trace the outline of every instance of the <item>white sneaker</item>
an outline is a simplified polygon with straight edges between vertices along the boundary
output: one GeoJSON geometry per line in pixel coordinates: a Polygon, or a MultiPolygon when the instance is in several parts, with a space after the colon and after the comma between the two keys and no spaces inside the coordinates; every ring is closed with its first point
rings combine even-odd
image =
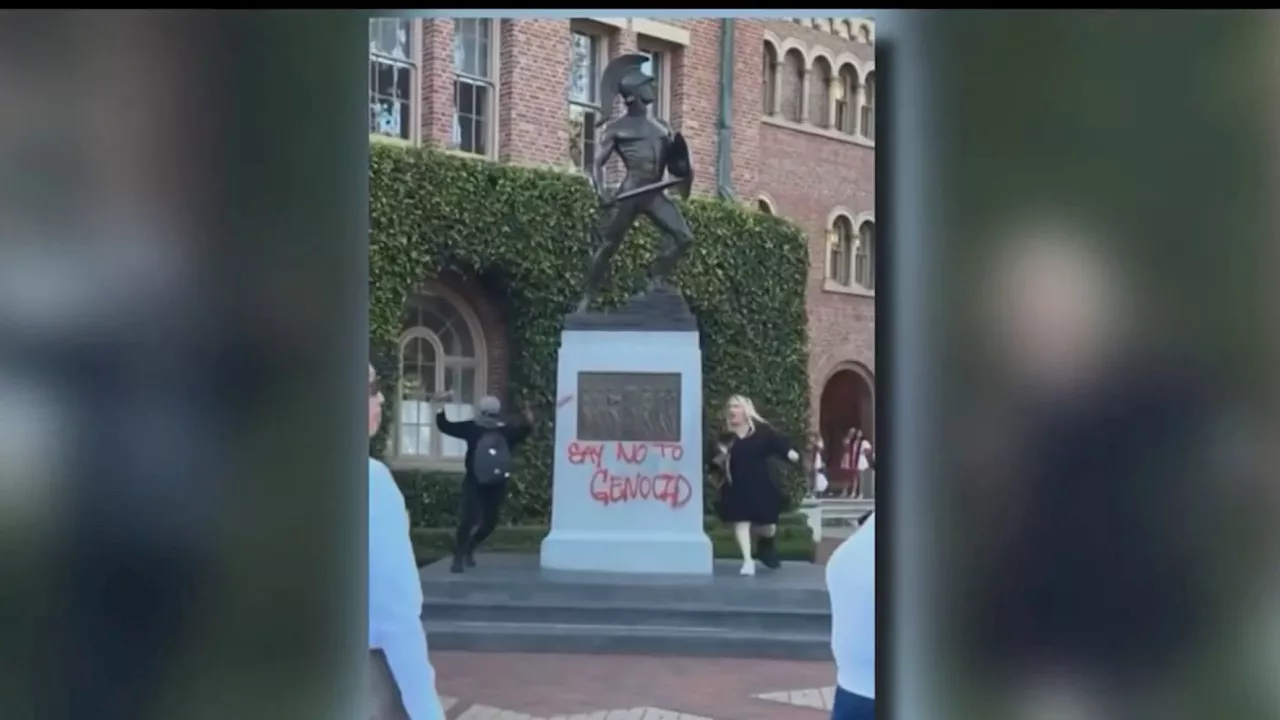
{"type": "Polygon", "coordinates": [[[754,576],[756,569],[755,560],[745,560],[740,571],[740,575],[745,576],[754,576]]]}

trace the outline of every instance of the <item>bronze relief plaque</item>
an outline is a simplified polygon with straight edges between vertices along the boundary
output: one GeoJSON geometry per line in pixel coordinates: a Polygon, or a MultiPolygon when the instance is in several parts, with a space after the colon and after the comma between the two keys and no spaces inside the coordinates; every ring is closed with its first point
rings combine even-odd
{"type": "Polygon", "coordinates": [[[677,373],[654,373],[578,372],[577,404],[578,412],[577,439],[584,441],[656,442],[678,443],[681,439],[681,375],[677,373]]]}

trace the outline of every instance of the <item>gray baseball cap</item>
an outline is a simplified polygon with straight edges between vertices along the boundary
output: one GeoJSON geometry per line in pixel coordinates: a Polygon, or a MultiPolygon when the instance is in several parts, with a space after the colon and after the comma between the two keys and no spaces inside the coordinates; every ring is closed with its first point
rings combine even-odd
{"type": "Polygon", "coordinates": [[[496,415],[500,413],[501,409],[501,401],[496,397],[491,395],[487,395],[478,402],[477,407],[478,412],[483,415],[496,415]]]}

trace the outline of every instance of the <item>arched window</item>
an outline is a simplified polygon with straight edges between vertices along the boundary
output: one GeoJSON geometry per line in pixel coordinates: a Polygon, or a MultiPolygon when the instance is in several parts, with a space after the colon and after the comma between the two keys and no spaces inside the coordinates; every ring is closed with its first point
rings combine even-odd
{"type": "Polygon", "coordinates": [[[764,115],[772,115],[776,112],[778,59],[776,48],[770,43],[765,41],[763,57],[762,78],[763,87],[762,91],[763,111],[764,115]]]}
{"type": "Polygon", "coordinates": [[[809,123],[824,128],[829,127],[831,121],[829,117],[832,85],[832,67],[826,58],[820,57],[815,59],[811,72],[810,84],[809,123]]]}
{"type": "Polygon", "coordinates": [[[784,69],[782,81],[782,92],[781,113],[785,119],[795,122],[802,122],[805,69],[805,62],[803,56],[799,50],[793,49],[787,52],[784,57],[784,69]]]}
{"type": "Polygon", "coordinates": [[[851,65],[847,64],[842,66],[835,81],[834,99],[835,105],[835,128],[841,132],[852,135],[856,133],[856,117],[853,111],[853,105],[857,97],[858,78],[856,69],[851,65]]]}
{"type": "Polygon", "coordinates": [[[861,111],[861,132],[869,140],[875,141],[875,71],[871,70],[865,78],[865,94],[864,101],[861,111]]]}
{"type": "Polygon", "coordinates": [[[875,290],[875,226],[873,221],[867,220],[861,224],[858,230],[858,239],[856,245],[854,264],[854,278],[857,283],[867,290],[875,290]]]}
{"type": "Polygon", "coordinates": [[[774,214],[773,209],[765,198],[759,198],[757,201],[757,210],[763,214],[772,215],[774,214]]]}
{"type": "Polygon", "coordinates": [[[842,214],[835,219],[828,238],[829,250],[828,277],[841,285],[847,286],[851,285],[852,268],[854,249],[854,236],[852,223],[850,219],[842,214]]]}
{"type": "Polygon", "coordinates": [[[482,332],[474,315],[461,299],[442,288],[432,287],[411,297],[403,314],[398,356],[399,373],[395,412],[394,453],[398,460],[413,462],[460,462],[465,454],[465,442],[444,436],[435,430],[435,413],[444,408],[451,420],[472,418],[474,405],[483,394],[487,375],[482,332]],[[429,401],[434,395],[452,390],[453,396],[440,405],[429,401]]]}

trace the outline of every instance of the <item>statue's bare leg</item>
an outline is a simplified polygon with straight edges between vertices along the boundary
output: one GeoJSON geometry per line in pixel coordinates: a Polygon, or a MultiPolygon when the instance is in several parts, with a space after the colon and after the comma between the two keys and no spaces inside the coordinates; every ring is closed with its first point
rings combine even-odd
{"type": "Polygon", "coordinates": [[[607,212],[600,222],[598,228],[600,243],[594,252],[588,267],[584,284],[584,294],[577,308],[577,312],[585,312],[599,291],[604,279],[609,275],[612,259],[624,241],[628,230],[634,222],[639,209],[634,201],[624,201],[607,212]]]}
{"type": "Polygon", "coordinates": [[[663,286],[670,277],[679,262],[693,242],[692,232],[675,202],[664,194],[659,194],[646,203],[643,211],[657,227],[664,237],[663,243],[651,266],[649,286],[651,290],[663,286]]]}

